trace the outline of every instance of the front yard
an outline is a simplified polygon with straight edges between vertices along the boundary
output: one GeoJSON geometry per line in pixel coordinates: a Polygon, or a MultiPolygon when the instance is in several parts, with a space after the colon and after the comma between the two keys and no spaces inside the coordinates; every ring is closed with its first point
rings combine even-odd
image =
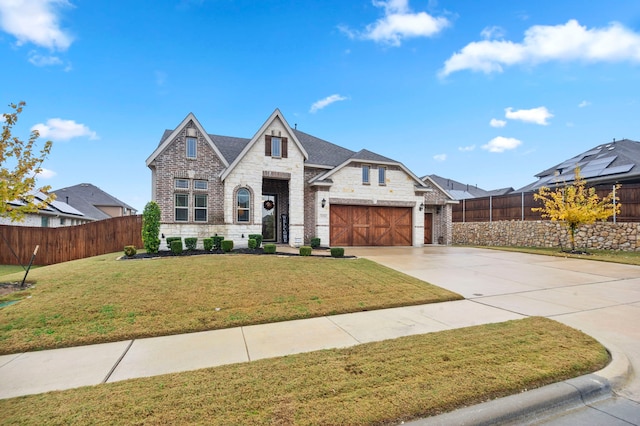
{"type": "MultiPolygon", "coordinates": [[[[116,260],[117,253],[38,268],[30,272],[28,280],[35,285],[23,292],[1,297],[0,302],[22,296],[22,301],[0,310],[0,354],[89,344],[199,331],[367,310],[461,299],[459,295],[363,259],[343,259],[265,255],[209,255],[147,260],[116,260]]],[[[21,281],[23,273],[2,276],[2,281],[21,281]]]]}

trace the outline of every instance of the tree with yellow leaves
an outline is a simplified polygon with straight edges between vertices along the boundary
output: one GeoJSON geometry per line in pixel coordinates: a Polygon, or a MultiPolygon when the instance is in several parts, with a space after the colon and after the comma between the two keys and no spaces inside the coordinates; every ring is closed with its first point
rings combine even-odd
{"type": "MultiPolygon", "coordinates": [[[[34,152],[39,134],[37,130],[33,130],[27,142],[22,141],[17,137],[12,135],[12,130],[18,120],[19,115],[25,106],[25,102],[9,105],[13,112],[2,114],[3,120],[2,132],[0,140],[0,217],[7,217],[14,221],[20,221],[24,219],[25,214],[36,212],[55,199],[55,194],[50,194],[42,201],[35,197],[33,192],[36,184],[36,175],[42,171],[41,164],[51,151],[52,141],[46,141],[40,153],[34,152]],[[20,205],[8,205],[14,201],[21,201],[20,205]]],[[[45,194],[51,188],[46,186],[39,190],[45,194]]]]}
{"type": "MultiPolygon", "coordinates": [[[[599,220],[606,220],[614,214],[619,214],[621,205],[617,201],[613,191],[601,199],[596,193],[595,187],[586,188],[586,180],[581,176],[579,167],[577,166],[573,183],[559,186],[553,191],[546,187],[542,187],[534,195],[534,200],[542,202],[544,207],[531,208],[535,212],[541,212],[543,218],[562,223],[569,229],[571,250],[575,250],[575,230],[583,224],[591,224],[599,220]]],[[[616,190],[621,186],[616,185],[616,190]]]]}

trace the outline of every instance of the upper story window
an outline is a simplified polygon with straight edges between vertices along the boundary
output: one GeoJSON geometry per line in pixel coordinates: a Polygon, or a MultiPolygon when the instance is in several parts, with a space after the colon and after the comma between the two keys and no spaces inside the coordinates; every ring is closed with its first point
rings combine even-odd
{"type": "Polygon", "coordinates": [[[175,194],[175,221],[179,221],[184,222],[188,221],[188,194],[175,194]]]}
{"type": "Polygon", "coordinates": [[[249,190],[245,188],[242,188],[238,190],[236,198],[237,198],[237,222],[250,222],[250,194],[249,190]]]}
{"type": "Polygon", "coordinates": [[[41,227],[49,227],[49,217],[45,216],[41,216],[41,227]]]}
{"type": "Polygon", "coordinates": [[[175,188],[178,189],[188,189],[189,187],[189,180],[187,179],[175,179],[175,188]]]}
{"type": "Polygon", "coordinates": [[[208,188],[208,181],[204,180],[195,180],[194,183],[194,189],[199,190],[207,190],[208,188]]]}
{"type": "Polygon", "coordinates": [[[368,165],[362,165],[362,183],[365,184],[369,184],[370,182],[370,166],[368,165]]]}
{"type": "Polygon", "coordinates": [[[265,137],[265,155],[275,158],[288,158],[288,141],[286,137],[283,137],[267,135],[265,137]]]}
{"type": "Polygon", "coordinates": [[[197,155],[197,139],[194,137],[187,137],[186,140],[186,157],[188,158],[195,159],[197,155]]]}
{"type": "Polygon", "coordinates": [[[386,168],[384,167],[378,167],[378,184],[381,185],[386,185],[386,168]]]}

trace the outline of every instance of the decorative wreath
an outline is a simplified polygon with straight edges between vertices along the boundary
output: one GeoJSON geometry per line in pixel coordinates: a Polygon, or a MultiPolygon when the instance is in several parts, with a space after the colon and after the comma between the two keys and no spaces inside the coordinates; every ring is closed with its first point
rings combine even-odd
{"type": "Polygon", "coordinates": [[[271,200],[266,200],[263,205],[266,210],[270,210],[274,208],[274,202],[271,200]]]}

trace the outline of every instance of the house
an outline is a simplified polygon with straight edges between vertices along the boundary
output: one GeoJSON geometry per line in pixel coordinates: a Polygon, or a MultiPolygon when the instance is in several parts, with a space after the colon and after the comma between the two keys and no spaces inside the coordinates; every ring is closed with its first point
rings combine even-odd
{"type": "Polygon", "coordinates": [[[300,246],[319,236],[322,245],[341,246],[420,246],[426,241],[448,244],[451,240],[451,203],[456,202],[449,194],[428,178],[423,181],[399,162],[367,150],[355,152],[290,127],[281,112],[277,108],[250,139],[209,134],[191,112],[175,129],[165,131],[158,145],[145,162],[152,172],[152,198],[161,208],[161,235],[206,238],[217,234],[234,241],[235,247],[246,247],[249,234],[262,234],[264,241],[300,246]],[[435,213],[449,220],[435,222],[435,213]]]}
{"type": "MultiPolygon", "coordinates": [[[[28,213],[24,215],[24,220],[13,222],[8,218],[4,218],[0,217],[0,225],[22,226],[29,227],[59,227],[77,225],[92,221],[92,219],[85,217],[83,213],[69,205],[56,199],[48,203],[46,207],[34,213],[28,213]]],[[[48,196],[38,191],[31,192],[36,200],[40,202],[45,200],[48,196]]],[[[24,200],[18,200],[7,203],[16,207],[25,205],[24,200]]]]}
{"type": "Polygon", "coordinates": [[[137,215],[137,210],[105,192],[96,186],[88,183],[82,183],[77,185],[59,189],[52,192],[56,195],[58,200],[62,201],[79,211],[87,218],[94,220],[100,220],[122,216],[137,215]]]}
{"type": "Polygon", "coordinates": [[[610,184],[640,183],[640,142],[624,139],[616,142],[614,138],[613,142],[601,144],[591,149],[541,172],[536,175],[537,181],[519,189],[515,192],[530,192],[537,191],[541,186],[552,187],[558,184],[571,183],[574,179],[574,174],[576,167],[580,167],[580,173],[590,186],[610,184]]]}
{"type": "Polygon", "coordinates": [[[480,188],[476,185],[464,184],[452,179],[446,178],[434,174],[430,174],[429,177],[448,192],[455,200],[460,200],[484,197],[504,195],[514,191],[511,187],[492,190],[487,190],[480,188]]]}

